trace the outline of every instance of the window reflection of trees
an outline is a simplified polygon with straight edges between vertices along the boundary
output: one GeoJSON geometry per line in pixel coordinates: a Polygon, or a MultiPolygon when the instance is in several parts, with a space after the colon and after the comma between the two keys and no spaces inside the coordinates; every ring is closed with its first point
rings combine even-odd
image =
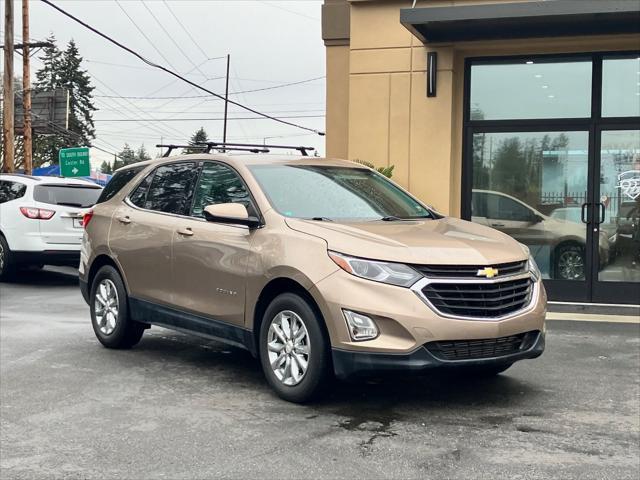
{"type": "Polygon", "coordinates": [[[194,163],[182,163],[178,164],[170,165],[160,167],[156,170],[144,204],[147,209],[176,214],[184,214],[190,197],[190,193],[197,171],[194,163]]]}

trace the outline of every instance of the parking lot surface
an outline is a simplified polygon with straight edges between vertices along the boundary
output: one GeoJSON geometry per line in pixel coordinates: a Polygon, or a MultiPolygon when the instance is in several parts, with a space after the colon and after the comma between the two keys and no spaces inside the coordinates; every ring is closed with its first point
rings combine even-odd
{"type": "Polygon", "coordinates": [[[334,384],[334,391],[320,402],[304,406],[287,403],[274,396],[264,381],[257,362],[246,351],[155,327],[151,328],[137,347],[128,351],[106,350],[95,339],[73,270],[58,269],[27,273],[18,283],[0,285],[0,476],[7,479],[38,478],[481,478],[637,479],[640,471],[640,327],[636,324],[548,322],[547,352],[539,359],[520,362],[499,377],[486,380],[437,376],[334,384]]]}

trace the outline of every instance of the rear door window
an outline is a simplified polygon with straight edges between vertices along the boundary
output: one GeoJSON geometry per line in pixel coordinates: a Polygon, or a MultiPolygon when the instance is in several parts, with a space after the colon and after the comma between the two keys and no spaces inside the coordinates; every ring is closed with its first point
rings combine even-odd
{"type": "Polygon", "coordinates": [[[19,198],[23,197],[26,191],[26,185],[18,182],[1,180],[0,183],[0,203],[4,203],[15,200],[19,198]]]}
{"type": "Polygon", "coordinates": [[[146,167],[144,165],[139,167],[134,167],[117,172],[106,185],[96,203],[102,203],[107,201],[117,194],[119,192],[139,173],[146,167]]]}
{"type": "Polygon", "coordinates": [[[174,164],[166,165],[157,168],[154,173],[146,195],[142,208],[172,214],[186,215],[190,207],[196,178],[198,174],[198,170],[195,163],[191,162],[182,162],[174,164]]]}
{"type": "Polygon", "coordinates": [[[44,184],[40,185],[36,185],[34,189],[34,200],[38,202],[55,205],[67,206],[83,208],[93,206],[97,201],[102,192],[102,188],[98,186],[74,184],[44,184]]]}

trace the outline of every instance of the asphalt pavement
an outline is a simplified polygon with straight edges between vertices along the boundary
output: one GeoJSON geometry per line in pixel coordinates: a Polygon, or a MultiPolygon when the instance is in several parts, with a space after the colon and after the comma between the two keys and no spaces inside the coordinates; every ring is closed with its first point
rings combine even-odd
{"type": "Polygon", "coordinates": [[[399,378],[353,383],[335,383],[333,392],[320,402],[304,406],[287,403],[274,396],[263,379],[257,361],[240,349],[155,327],[147,331],[138,347],[126,352],[103,349],[93,335],[87,307],[81,297],[73,270],[58,269],[29,273],[13,284],[0,283],[0,478],[138,478],[142,479],[213,478],[346,478],[627,479],[637,479],[640,474],[640,326],[635,324],[559,321],[548,322],[547,350],[540,359],[522,361],[497,378],[480,380],[437,375],[424,378],[399,378]]]}

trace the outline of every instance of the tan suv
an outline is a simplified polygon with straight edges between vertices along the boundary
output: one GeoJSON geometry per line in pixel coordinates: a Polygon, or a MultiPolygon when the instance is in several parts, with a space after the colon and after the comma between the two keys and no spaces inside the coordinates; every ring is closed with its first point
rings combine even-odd
{"type": "Polygon", "coordinates": [[[93,328],[99,341],[108,348],[129,348],[139,342],[144,330],[153,324],[216,339],[250,350],[260,361],[268,382],[282,398],[298,402],[310,399],[333,377],[426,371],[435,367],[454,368],[484,375],[502,372],[517,360],[537,357],[544,351],[546,298],[539,271],[523,245],[497,230],[454,218],[442,217],[376,171],[348,161],[292,156],[194,154],[154,160],[119,169],[92,210],[86,217],[80,268],[81,290],[90,307],[93,328]]]}

